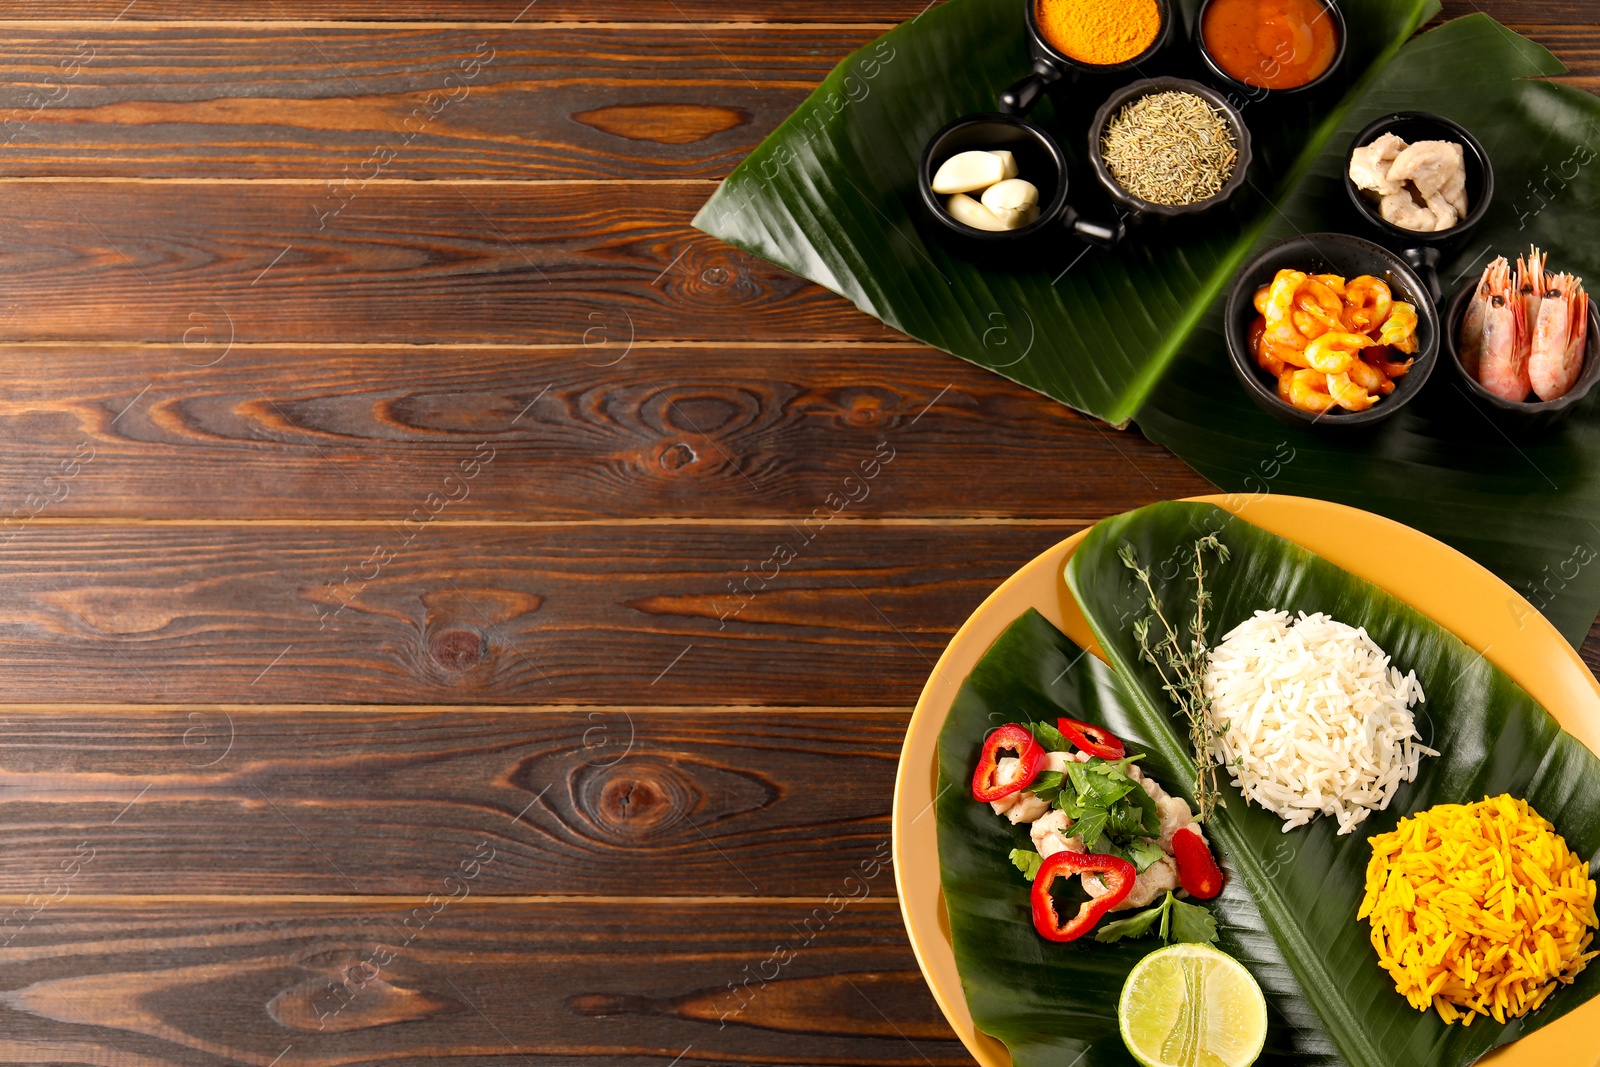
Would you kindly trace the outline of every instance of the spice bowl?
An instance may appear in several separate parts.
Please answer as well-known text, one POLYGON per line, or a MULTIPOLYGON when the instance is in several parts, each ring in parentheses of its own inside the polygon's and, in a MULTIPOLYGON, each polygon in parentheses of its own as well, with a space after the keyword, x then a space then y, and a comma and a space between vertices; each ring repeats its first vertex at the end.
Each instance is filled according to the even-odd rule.
MULTIPOLYGON (((1326 68, 1319 74, 1300 84, 1275 87, 1265 84, 1256 84, 1236 75, 1239 68, 1220 57, 1218 43, 1208 40, 1208 29, 1212 27, 1212 19, 1229 0, 1204 0, 1196 13, 1194 24, 1194 44, 1212 79, 1229 91, 1230 96, 1250 101, 1268 101, 1311 92, 1326 84, 1341 68, 1346 51, 1347 26, 1336 0, 1312 0, 1321 10, 1316 20, 1326 19, 1333 31, 1334 52, 1326 68), (1230 73, 1229 66, 1234 66, 1235 73, 1230 73)), ((1287 56, 1282 55, 1282 43, 1268 56, 1264 48, 1258 61, 1260 82, 1269 82, 1276 79, 1287 56)))
POLYGON ((1346 193, 1358 216, 1382 236, 1385 243, 1397 248, 1423 279, 1433 302, 1440 305, 1444 298, 1437 271, 1443 255, 1462 246, 1485 217, 1492 203, 1494 191, 1493 167, 1486 149, 1466 128, 1442 116, 1421 112, 1401 112, 1379 118, 1358 132, 1347 150, 1343 178, 1346 193), (1382 218, 1378 205, 1361 192, 1349 171, 1350 154, 1386 133, 1392 133, 1409 143, 1425 140, 1453 141, 1463 146, 1468 212, 1454 226, 1442 231, 1419 231, 1403 228, 1382 218))
POLYGON ((1095 63, 1072 57, 1057 47, 1041 23, 1039 15, 1040 0, 1024 0, 1025 18, 1032 64, 1029 74, 1003 91, 998 98, 999 109, 1004 113, 1024 115, 1031 111, 1047 89, 1057 81, 1124 73, 1150 61, 1168 44, 1172 34, 1173 12, 1170 0, 1106 0, 1108 6, 1121 8, 1126 15, 1143 4, 1152 5, 1160 23, 1152 41, 1139 53, 1123 60, 1109 63, 1095 63))
POLYGON ((1252 158, 1250 133, 1241 112, 1218 91, 1195 81, 1173 77, 1158 77, 1132 82, 1112 94, 1099 108, 1089 126, 1088 149, 1090 161, 1099 182, 1114 203, 1137 218, 1147 217, 1170 219, 1201 214, 1227 202, 1244 183, 1252 158), (1194 202, 1182 204, 1160 204, 1140 197, 1124 188, 1115 178, 1104 154, 1104 139, 1107 128, 1123 107, 1147 96, 1165 92, 1180 92, 1199 97, 1220 113, 1232 137, 1237 152, 1232 171, 1215 194, 1194 202))
POLYGON ((1048 234, 1059 234, 1063 227, 1090 244, 1109 248, 1122 239, 1122 223, 1102 223, 1082 217, 1068 204, 1068 173, 1066 157, 1056 140, 1038 126, 1018 116, 998 113, 981 113, 956 120, 935 133, 926 144, 918 172, 919 193, 929 215, 959 240, 957 244, 974 250, 1021 243, 1048 234), (964 224, 949 214, 943 197, 933 191, 932 180, 942 162, 964 151, 1009 150, 1017 160, 1018 174, 1038 188, 1039 215, 1032 223, 1010 230, 983 230, 964 224))
POLYGON ((1551 431, 1574 411, 1600 380, 1600 304, 1591 299, 1588 305, 1589 322, 1584 365, 1576 382, 1566 394, 1554 400, 1529 402, 1508 400, 1489 391, 1478 381, 1477 368, 1468 366, 1459 343, 1459 332, 1469 303, 1481 279, 1475 275, 1466 281, 1454 296, 1442 317, 1444 332, 1443 344, 1457 380, 1457 386, 1479 410, 1509 434, 1530 437, 1551 431))
POLYGON ((1394 416, 1420 393, 1437 363, 1441 332, 1438 311, 1427 298, 1423 281, 1399 255, 1371 241, 1351 235, 1335 233, 1313 233, 1288 238, 1264 249, 1239 272, 1230 288, 1224 312, 1224 330, 1231 365, 1245 391, 1258 406, 1286 424, 1334 432, 1346 432, 1369 428, 1394 416), (1349 279, 1368 274, 1387 282, 1395 299, 1414 304, 1417 314, 1417 346, 1409 372, 1396 380, 1395 390, 1364 411, 1350 411, 1336 407, 1319 414, 1295 408, 1278 395, 1276 383, 1256 363, 1249 341, 1251 324, 1257 315, 1253 302, 1255 291, 1285 268, 1314 273, 1332 273, 1349 279))

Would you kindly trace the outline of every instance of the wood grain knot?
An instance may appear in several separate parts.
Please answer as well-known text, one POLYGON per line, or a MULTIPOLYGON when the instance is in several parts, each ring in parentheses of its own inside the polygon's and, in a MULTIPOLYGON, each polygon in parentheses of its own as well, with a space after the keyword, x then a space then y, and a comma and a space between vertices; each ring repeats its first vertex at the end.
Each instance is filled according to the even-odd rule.
POLYGON ((699 794, 692 782, 669 765, 634 758, 623 761, 613 768, 587 768, 577 783, 577 801, 593 823, 610 837, 624 841, 658 838, 664 830, 682 821, 683 813, 695 805, 699 794))
POLYGON ((449 629, 438 634, 431 639, 429 651, 432 659, 442 670, 454 673, 462 672, 482 661, 487 650, 482 634, 462 629, 449 629))
POLYGON ((670 471, 676 471, 695 462, 698 457, 693 448, 686 443, 678 442, 664 449, 658 458, 659 465, 664 469, 670 471))
POLYGON ((724 267, 714 266, 705 269, 701 274, 701 281, 705 284, 712 287, 720 287, 726 285, 730 279, 729 272, 724 267))
POLYGON ((672 103, 653 104, 613 105, 577 113, 572 116, 574 120, 602 132, 626 139, 650 141, 665 144, 683 144, 695 142, 744 124, 751 118, 743 109, 718 106, 672 103))

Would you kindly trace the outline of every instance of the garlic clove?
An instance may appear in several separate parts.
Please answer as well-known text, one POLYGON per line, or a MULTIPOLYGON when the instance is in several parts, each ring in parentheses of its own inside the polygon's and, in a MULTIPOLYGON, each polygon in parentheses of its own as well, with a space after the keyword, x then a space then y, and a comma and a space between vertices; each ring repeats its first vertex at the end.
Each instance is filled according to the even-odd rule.
POLYGON ((1002 231, 1013 228, 1007 225, 980 202, 961 193, 950 196, 947 202, 947 209, 952 218, 963 224, 976 229, 988 231, 1002 231))
POLYGON ((1020 228, 1036 220, 1039 213, 1037 188, 1030 182, 1016 177, 998 182, 984 191, 980 202, 1009 229, 1020 228))
POLYGON ((1001 181, 1018 177, 1019 171, 1013 153, 1007 150, 990 150, 990 154, 1000 159, 1002 164, 1001 181))
POLYGON ((940 166, 932 181, 933 192, 940 194, 955 194, 981 190, 1004 179, 1005 161, 996 154, 984 151, 966 151, 951 157, 940 166))

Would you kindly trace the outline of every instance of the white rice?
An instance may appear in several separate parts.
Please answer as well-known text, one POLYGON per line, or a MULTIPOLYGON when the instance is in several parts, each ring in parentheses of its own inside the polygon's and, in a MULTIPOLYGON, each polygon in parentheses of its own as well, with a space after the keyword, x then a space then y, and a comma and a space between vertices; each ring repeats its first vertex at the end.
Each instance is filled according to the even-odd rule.
POLYGON ((1260 611, 1227 634, 1212 651, 1203 681, 1218 732, 1218 756, 1245 797, 1283 818, 1285 833, 1321 814, 1336 816, 1339 834, 1349 833, 1373 811, 1386 809, 1400 783, 1415 780, 1421 756, 1439 754, 1420 743, 1411 708, 1426 697, 1413 671, 1403 676, 1366 632, 1318 613, 1292 620, 1286 611, 1260 611))

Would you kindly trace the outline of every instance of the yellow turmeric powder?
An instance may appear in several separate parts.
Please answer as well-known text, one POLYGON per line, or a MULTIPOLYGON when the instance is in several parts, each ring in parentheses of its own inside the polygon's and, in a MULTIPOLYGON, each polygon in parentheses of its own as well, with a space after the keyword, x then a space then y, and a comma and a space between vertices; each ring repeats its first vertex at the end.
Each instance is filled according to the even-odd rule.
POLYGON ((1112 65, 1132 59, 1150 46, 1161 29, 1161 16, 1156 0, 1036 0, 1035 12, 1040 32, 1046 43, 1070 59, 1089 65, 1112 65))

